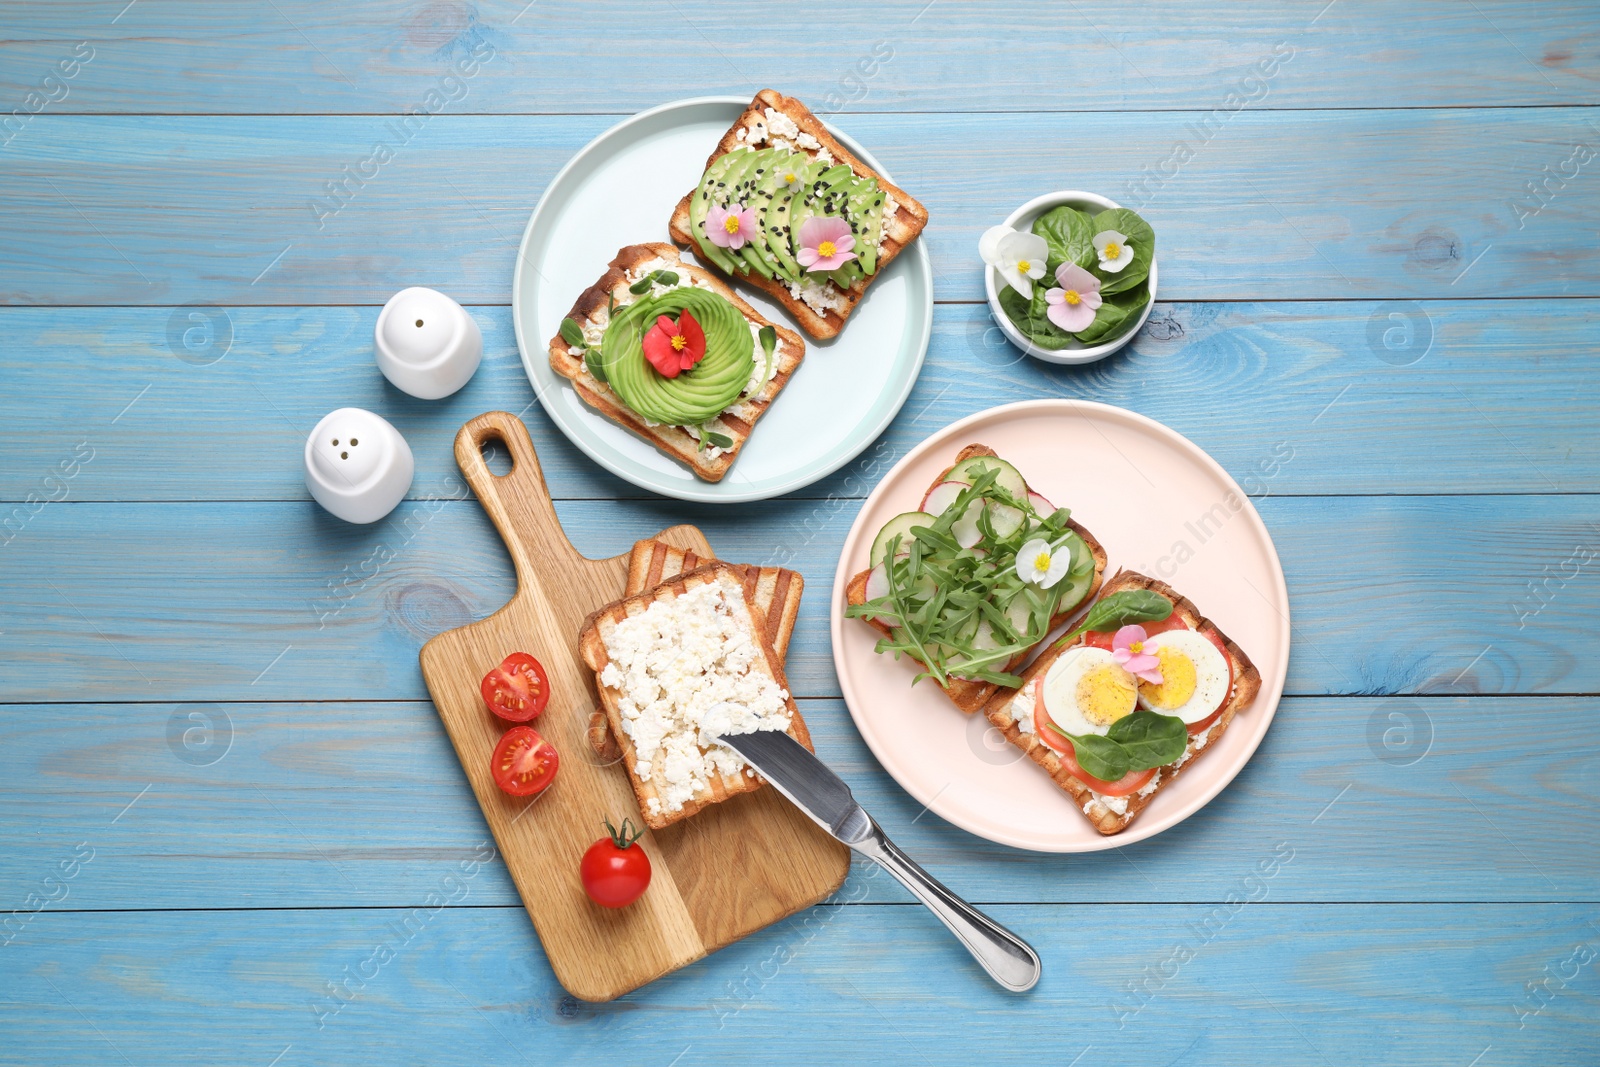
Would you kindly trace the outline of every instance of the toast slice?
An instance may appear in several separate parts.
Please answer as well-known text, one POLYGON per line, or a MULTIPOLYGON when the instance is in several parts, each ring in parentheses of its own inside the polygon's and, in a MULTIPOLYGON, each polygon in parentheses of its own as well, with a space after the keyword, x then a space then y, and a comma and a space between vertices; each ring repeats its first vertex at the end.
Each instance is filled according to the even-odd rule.
MULTIPOLYGON (((732 632, 746 636, 754 654, 740 678, 751 679, 769 695, 775 685, 790 736, 811 750, 810 734, 788 689, 781 662, 765 638, 766 620, 746 591, 744 575, 731 565, 715 561, 646 592, 599 609, 590 616, 579 638, 580 655, 596 675, 596 683, 612 734, 617 740, 646 825, 661 830, 713 804, 760 787, 762 782, 753 769, 738 762, 732 767, 705 765, 692 787, 679 796, 673 796, 672 767, 664 747, 640 753, 623 713, 625 666, 612 663, 612 645, 627 643, 618 630, 625 621, 641 616, 654 607, 714 586, 712 594, 728 610, 732 632), (641 760, 650 766, 641 770, 641 760)), ((703 756, 716 755, 691 740, 691 748, 703 756)), ((665 700, 676 710, 681 707, 670 694, 665 700)), ((645 718, 642 713, 634 722, 635 726, 645 718)))
POLYGON ((728 299, 756 327, 771 325, 777 330, 776 371, 756 393, 743 396, 708 426, 732 441, 729 447, 700 446, 697 429, 649 422, 628 407, 610 385, 595 378, 586 364, 582 350, 572 347, 558 334, 547 343, 551 369, 571 381, 576 392, 585 403, 689 467, 697 477, 710 482, 720 481, 731 467, 759 419, 786 384, 805 356, 805 341, 791 329, 770 322, 708 270, 682 260, 676 247, 663 243, 648 243, 622 247, 600 280, 580 294, 569 313, 591 343, 598 342, 608 321, 608 295, 621 307, 639 298, 628 288, 656 269, 671 269, 682 281, 711 290, 728 299))
MULTIPOLYGON (((731 565, 742 572, 746 593, 766 620, 765 637, 783 663, 797 617, 805 579, 797 572, 783 568, 731 565)), ((636 543, 631 554, 624 597, 635 596, 714 560, 658 540, 646 539, 636 543)), ((622 749, 612 734, 604 709, 592 712, 588 733, 589 744, 597 756, 607 764, 622 759, 622 749)))
MULTIPOLYGON (((1100 588, 1108 559, 1105 549, 1086 528, 1074 521, 1069 520, 1069 527, 1081 537, 1093 556, 1095 563, 1094 577, 1082 599, 1073 605, 1064 605, 1051 620, 1047 633, 1063 623, 1077 612, 1079 608, 1091 602, 1100 588)), ((991 683, 951 677, 945 691, 950 700, 963 712, 970 715, 981 709, 999 687, 991 683)), ((934 479, 932 485, 936 485, 945 480, 955 466, 974 456, 988 456, 1000 458, 994 450, 982 444, 970 444, 962 449, 953 463, 934 479)), ((846 587, 846 602, 852 606, 867 602, 866 589, 870 570, 864 570, 853 577, 846 587)), ((1032 648, 1020 654, 1007 664, 1006 670, 1010 671, 1025 662, 1032 648)), ((890 627, 875 619, 862 621, 886 634, 891 632, 890 627)))
MULTIPOLYGON (((815 290, 792 285, 777 277, 768 280, 755 272, 738 278, 777 299, 808 335, 821 340, 836 336, 870 285, 889 263, 922 232, 929 219, 926 207, 852 154, 802 102, 771 89, 762 89, 733 124, 707 160, 707 168, 720 157, 742 146, 763 147, 785 140, 793 149, 818 157, 823 150, 835 162, 849 165, 857 176, 873 176, 885 194, 883 242, 875 274, 857 279, 847 291, 824 279, 815 290), (798 129, 790 142, 776 131, 780 125, 786 130, 789 122, 798 129), (809 139, 814 139, 818 147, 813 149, 809 139)), ((680 247, 693 253, 698 246, 691 232, 690 209, 693 190, 678 203, 669 223, 669 234, 680 247)))
POLYGON ((1067 771, 1055 750, 1038 739, 1034 732, 1022 732, 1012 712, 1022 710, 1015 702, 1034 700, 1033 685, 1065 651, 1084 645, 1083 635, 1061 649, 1053 648, 1040 655, 1024 674, 1022 687, 995 692, 984 709, 991 724, 1049 774, 1102 835, 1113 835, 1125 829, 1163 788, 1168 786, 1226 731, 1237 712, 1252 702, 1260 689, 1260 673, 1242 649, 1167 583, 1124 569, 1104 585, 1104 596, 1129 589, 1149 589, 1173 602, 1173 610, 1194 631, 1216 635, 1231 661, 1234 679, 1230 697, 1220 717, 1204 731, 1190 736, 1185 754, 1173 763, 1159 769, 1145 788, 1124 798, 1102 797, 1067 771))

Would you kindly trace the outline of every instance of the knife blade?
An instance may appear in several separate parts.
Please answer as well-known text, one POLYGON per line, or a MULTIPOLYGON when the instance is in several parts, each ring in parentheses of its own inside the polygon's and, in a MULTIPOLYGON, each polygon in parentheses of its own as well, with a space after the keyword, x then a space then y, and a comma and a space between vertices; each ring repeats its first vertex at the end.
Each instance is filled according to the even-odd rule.
POLYGON ((833 837, 888 870, 950 929, 991 977, 1010 991, 1023 992, 1037 983, 1041 970, 1040 958, 1026 942, 961 899, 899 850, 855 800, 849 787, 814 754, 786 733, 767 730, 716 738, 751 764, 773 787, 833 837))

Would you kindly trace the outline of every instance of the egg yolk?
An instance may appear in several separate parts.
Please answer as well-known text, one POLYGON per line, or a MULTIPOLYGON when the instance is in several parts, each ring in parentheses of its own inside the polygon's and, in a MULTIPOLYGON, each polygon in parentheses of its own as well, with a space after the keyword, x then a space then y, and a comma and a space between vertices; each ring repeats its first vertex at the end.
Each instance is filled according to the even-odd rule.
POLYGON ((1196 669, 1189 657, 1173 648, 1163 647, 1156 650, 1163 681, 1159 684, 1144 682, 1140 684, 1139 690, 1149 703, 1165 709, 1172 709, 1184 706, 1192 697, 1196 688, 1196 669))
POLYGON ((1131 713, 1136 705, 1137 689, 1134 677, 1118 665, 1108 664, 1085 672, 1078 682, 1076 693, 1076 704, 1085 719, 1096 726, 1108 727, 1117 720, 1131 713))

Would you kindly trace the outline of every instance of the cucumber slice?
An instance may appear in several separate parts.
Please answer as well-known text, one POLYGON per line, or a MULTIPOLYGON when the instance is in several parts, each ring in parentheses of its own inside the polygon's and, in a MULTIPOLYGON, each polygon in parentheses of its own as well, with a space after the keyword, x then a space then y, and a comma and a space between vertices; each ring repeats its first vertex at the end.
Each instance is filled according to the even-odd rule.
POLYGON ((1052 592, 1059 591, 1052 614, 1070 614, 1081 605, 1087 594, 1094 577, 1093 567, 1078 577, 1069 576, 1061 581, 1052 592))
POLYGON ((889 520, 880 531, 873 543, 870 556, 870 564, 875 567, 887 558, 889 543, 896 537, 900 537, 900 554, 909 554, 909 545, 913 539, 911 531, 914 527, 931 526, 937 518, 925 512, 918 511, 903 513, 889 520))
POLYGON ((1014 466, 996 457, 984 456, 974 456, 956 465, 945 477, 949 480, 959 480, 971 483, 980 472, 994 468, 999 468, 999 474, 994 483, 1019 500, 1026 499, 1028 491, 1026 482, 1014 466))

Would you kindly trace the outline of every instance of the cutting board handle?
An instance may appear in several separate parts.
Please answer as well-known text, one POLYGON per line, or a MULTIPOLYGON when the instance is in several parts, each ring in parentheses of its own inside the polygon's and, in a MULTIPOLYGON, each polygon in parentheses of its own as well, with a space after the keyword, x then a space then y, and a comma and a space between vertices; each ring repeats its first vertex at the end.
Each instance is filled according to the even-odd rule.
POLYGON ((539 571, 534 559, 563 551, 578 559, 584 559, 566 537, 556 513, 538 458, 527 428, 518 417, 503 411, 490 411, 468 421, 457 434, 454 447, 458 466, 499 532, 513 560, 521 587, 526 586, 539 571), (491 472, 482 454, 485 444, 498 441, 510 454, 513 468, 503 476, 491 472))

